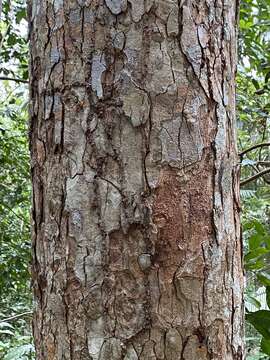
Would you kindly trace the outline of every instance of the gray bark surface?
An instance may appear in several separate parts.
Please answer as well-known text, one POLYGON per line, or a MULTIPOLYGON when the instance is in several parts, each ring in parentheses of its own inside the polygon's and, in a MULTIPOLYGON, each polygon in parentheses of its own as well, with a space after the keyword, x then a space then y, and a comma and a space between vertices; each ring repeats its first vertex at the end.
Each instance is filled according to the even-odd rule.
POLYGON ((235 89, 237 0, 189 0, 32 0, 29 11, 31 51, 30 132, 33 184, 33 283, 35 299, 34 334, 38 360, 155 360, 243 360, 243 282, 239 214, 238 161, 235 140, 235 89))

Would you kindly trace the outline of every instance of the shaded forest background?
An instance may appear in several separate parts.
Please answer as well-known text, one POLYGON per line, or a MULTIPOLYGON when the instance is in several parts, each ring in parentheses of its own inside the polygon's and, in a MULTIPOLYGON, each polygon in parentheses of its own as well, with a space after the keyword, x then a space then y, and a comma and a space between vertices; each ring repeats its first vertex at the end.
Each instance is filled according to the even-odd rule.
MULTIPOLYGON (((28 50, 26 5, 24 0, 4 0, 2 6, 0 27, 0 209, 0 358, 6 360, 22 360, 35 358, 31 335, 31 324, 32 302, 30 274, 31 243, 30 236, 30 217, 29 210, 31 206, 30 161, 28 147, 28 50)), ((269 359, 270 353, 270 196, 269 186, 270 182, 270 113, 270 0, 242 0, 239 24, 239 54, 237 84, 237 120, 239 159, 241 170, 241 190, 243 237, 247 286, 245 295, 246 307, 246 330, 247 360, 269 359)))

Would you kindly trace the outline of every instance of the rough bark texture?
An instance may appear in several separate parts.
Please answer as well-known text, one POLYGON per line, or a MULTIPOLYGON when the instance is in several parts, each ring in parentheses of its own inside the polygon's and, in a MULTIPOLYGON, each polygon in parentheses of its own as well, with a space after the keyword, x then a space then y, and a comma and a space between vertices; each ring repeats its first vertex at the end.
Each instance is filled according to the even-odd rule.
POLYGON ((178 360, 243 359, 242 306, 242 276, 237 159, 235 143, 235 84, 237 0, 33 0, 29 10, 31 33, 31 141, 33 184, 33 281, 36 303, 34 326, 37 359, 96 360, 138 360, 157 359, 178 360))

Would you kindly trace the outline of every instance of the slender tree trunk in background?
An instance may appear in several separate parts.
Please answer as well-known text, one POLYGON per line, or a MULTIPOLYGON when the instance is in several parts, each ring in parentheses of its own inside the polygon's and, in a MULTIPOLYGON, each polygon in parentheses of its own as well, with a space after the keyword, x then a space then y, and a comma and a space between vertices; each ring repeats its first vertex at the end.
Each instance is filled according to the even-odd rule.
POLYGON ((29 10, 31 33, 31 144, 33 183, 33 280, 36 305, 34 320, 34 331, 37 359, 96 360, 138 360, 157 359, 178 360, 243 359, 243 324, 241 243, 240 238, 237 154, 235 140, 235 89, 237 0, 231 0, 127 0, 59 0, 51 1, 33 0, 29 10))

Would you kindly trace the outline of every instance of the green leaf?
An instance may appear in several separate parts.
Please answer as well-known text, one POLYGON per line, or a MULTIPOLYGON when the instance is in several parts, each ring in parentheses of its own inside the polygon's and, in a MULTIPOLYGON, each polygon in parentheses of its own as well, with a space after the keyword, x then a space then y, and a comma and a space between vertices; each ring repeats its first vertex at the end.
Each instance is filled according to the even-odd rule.
POLYGON ((270 355, 270 340, 266 339, 267 338, 262 338, 261 343, 261 348, 262 352, 268 355, 270 355))
POLYGON ((257 249, 262 243, 264 239, 264 237, 260 234, 257 233, 250 236, 249 241, 249 249, 252 250, 257 249))
POLYGON ((25 344, 20 346, 19 346, 12 349, 8 351, 3 360, 19 360, 21 359, 23 355, 27 355, 34 351, 32 344, 25 344))
POLYGON ((256 330, 264 337, 269 340, 270 340, 270 311, 266 310, 260 310, 255 312, 246 314, 246 319, 249 323, 253 325, 256 330))
POLYGON ((16 14, 16 23, 20 23, 22 19, 26 19, 26 12, 25 8, 18 10, 16 14))
POLYGON ((247 253, 244 258, 245 260, 246 261, 256 258, 262 255, 266 254, 270 252, 270 250, 265 248, 258 248, 254 250, 247 253))
POLYGON ((265 286, 270 286, 270 274, 265 272, 262 272, 257 274, 257 278, 260 282, 262 284, 265 286))
POLYGON ((0 334, 9 335, 15 336, 13 335, 15 335, 14 332, 10 331, 12 330, 5 329, 4 330, 0 330, 0 334))
POLYGON ((251 303, 249 304, 253 305, 258 309, 262 308, 261 307, 261 303, 255 298, 253 296, 247 295, 246 300, 246 302, 251 303))
POLYGON ((260 260, 256 260, 258 261, 251 261, 245 264, 246 271, 247 270, 259 270, 265 267, 265 265, 264 261, 260 260))
POLYGON ((259 82, 255 79, 253 77, 252 82, 254 86, 257 90, 260 88, 259 82))
POLYGON ((258 234, 265 235, 266 230, 263 224, 260 222, 256 220, 254 220, 253 223, 256 230, 258 234))
POLYGON ((2 321, 0 321, 0 328, 9 328, 14 329, 14 328, 10 323, 2 321))

